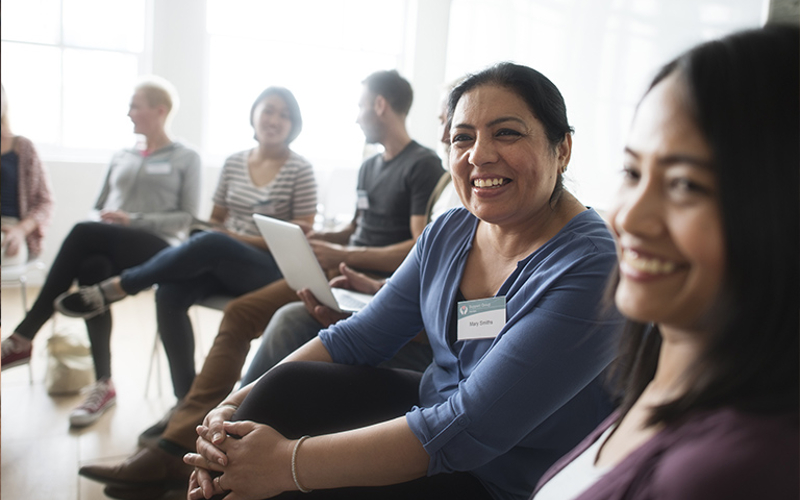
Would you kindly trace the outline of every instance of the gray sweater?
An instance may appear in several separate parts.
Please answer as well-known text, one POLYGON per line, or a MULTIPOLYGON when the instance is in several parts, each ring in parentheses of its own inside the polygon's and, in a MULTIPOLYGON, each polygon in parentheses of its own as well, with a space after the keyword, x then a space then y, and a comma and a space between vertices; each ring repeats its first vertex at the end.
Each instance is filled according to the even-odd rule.
POLYGON ((111 161, 94 208, 98 210, 121 210, 130 214, 132 227, 148 230, 157 234, 172 244, 178 243, 185 236, 185 232, 192 220, 197 217, 201 177, 201 163, 199 155, 193 150, 178 143, 173 143, 146 156, 140 150, 128 149, 115 153, 111 161))

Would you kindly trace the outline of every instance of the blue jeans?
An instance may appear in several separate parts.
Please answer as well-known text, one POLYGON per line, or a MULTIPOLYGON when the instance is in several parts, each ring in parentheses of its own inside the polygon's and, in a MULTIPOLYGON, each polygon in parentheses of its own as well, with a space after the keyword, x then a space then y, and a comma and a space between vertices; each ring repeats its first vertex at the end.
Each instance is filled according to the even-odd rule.
POLYGON ((181 398, 187 393, 195 376, 194 357, 194 334, 188 312, 189 307, 201 299, 214 294, 238 296, 262 287, 282 277, 277 265, 269 252, 238 241, 227 235, 215 232, 201 232, 195 234, 181 245, 165 249, 143 264, 125 270, 120 274, 122 288, 129 294, 134 294, 157 284, 156 299, 158 329, 168 358, 176 397, 181 398))
MULTIPOLYGON (((245 386, 257 379, 289 354, 316 336, 323 326, 312 317, 302 302, 294 302, 281 307, 272 318, 264 332, 260 345, 246 373, 242 379, 241 386, 245 386)), ((432 352, 429 345, 417 342, 409 342, 391 359, 381 363, 378 367, 403 369, 423 372, 432 361, 432 352)))

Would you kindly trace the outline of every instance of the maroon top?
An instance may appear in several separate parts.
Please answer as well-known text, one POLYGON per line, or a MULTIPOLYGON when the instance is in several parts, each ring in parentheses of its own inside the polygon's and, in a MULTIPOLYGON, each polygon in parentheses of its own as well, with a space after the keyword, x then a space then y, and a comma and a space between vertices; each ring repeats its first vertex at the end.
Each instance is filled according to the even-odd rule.
MULTIPOLYGON (((701 412, 677 424, 669 425, 619 463, 575 500, 676 500, 743 499, 797 500, 800 496, 800 415, 796 412, 773 415, 754 415, 727 408, 718 410, 701 412)), ((573 450, 557 462, 542 476, 531 499, 546 482, 595 442, 620 416, 614 413, 573 450)))

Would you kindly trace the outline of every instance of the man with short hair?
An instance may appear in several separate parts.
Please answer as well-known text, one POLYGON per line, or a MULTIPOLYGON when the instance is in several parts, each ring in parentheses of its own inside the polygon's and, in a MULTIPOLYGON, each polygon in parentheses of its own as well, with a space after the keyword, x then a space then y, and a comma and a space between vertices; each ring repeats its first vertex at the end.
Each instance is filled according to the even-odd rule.
MULTIPOLYGON (((357 210, 352 221, 339 231, 309 233, 308 238, 321 265, 325 270, 337 271, 340 263, 377 275, 389 275, 400 265, 427 223, 426 207, 431 193, 444 172, 437 154, 412 140, 407 132, 405 123, 413 98, 411 86, 395 71, 379 71, 364 79, 357 120, 368 142, 382 144, 385 151, 366 160, 359 170, 357 210)), ((80 475, 107 484, 105 493, 112 498, 141 499, 152 498, 172 488, 186 488, 191 468, 182 462, 182 455, 194 449, 196 437, 195 428, 210 410, 229 394, 238 380, 252 340, 260 336, 277 309, 290 302, 299 300, 295 292, 282 280, 235 299, 228 304, 213 345, 187 396, 159 422, 140 436, 140 450, 117 466, 86 465, 80 469, 80 475)))

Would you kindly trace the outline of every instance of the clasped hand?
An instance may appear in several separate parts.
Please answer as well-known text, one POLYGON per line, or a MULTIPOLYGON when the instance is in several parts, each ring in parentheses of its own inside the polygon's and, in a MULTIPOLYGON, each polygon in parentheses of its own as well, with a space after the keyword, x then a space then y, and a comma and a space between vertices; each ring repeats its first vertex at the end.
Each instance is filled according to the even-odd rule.
POLYGON ((227 493, 224 500, 257 500, 270 497, 294 488, 291 469, 292 442, 269 426, 249 421, 228 422, 234 411, 232 407, 224 406, 213 410, 206 416, 203 424, 197 427, 197 453, 189 453, 184 456, 184 463, 196 467, 189 480, 188 500, 208 499, 215 495, 227 493))

